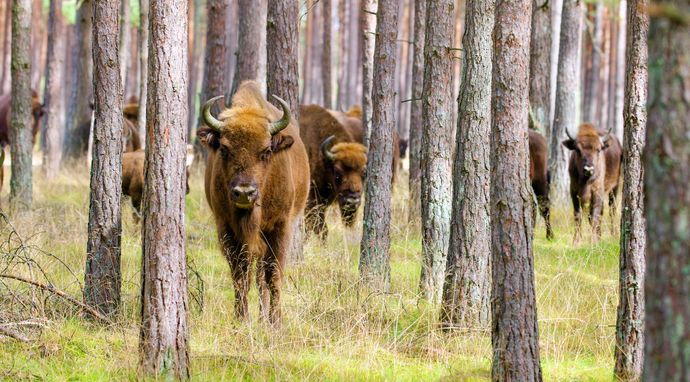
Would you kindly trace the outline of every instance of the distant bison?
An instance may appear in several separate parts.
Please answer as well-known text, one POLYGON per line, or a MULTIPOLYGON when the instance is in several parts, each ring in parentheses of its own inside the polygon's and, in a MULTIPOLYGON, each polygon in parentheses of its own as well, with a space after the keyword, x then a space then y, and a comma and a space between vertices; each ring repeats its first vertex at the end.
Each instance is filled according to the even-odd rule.
POLYGON ((300 135, 306 147, 309 158, 311 178, 311 186, 307 203, 306 220, 308 230, 318 235, 325 241, 328 232, 325 221, 325 213, 328 207, 337 201, 340 211, 341 217, 345 225, 349 227, 353 225, 360 205, 363 188, 363 179, 366 168, 367 150, 361 143, 356 142, 347 128, 326 109, 316 105, 301 106, 299 117, 300 135))
POLYGON ((203 119, 207 127, 198 128, 197 136, 208 149, 208 156, 205 178, 206 198, 215 218, 218 236, 224 254, 230 264, 235 292, 235 313, 240 320, 248 316, 248 303, 247 299, 250 283, 250 270, 253 260, 257 261, 257 278, 262 316, 274 323, 281 321, 280 294, 285 259, 291 246, 293 227, 304 210, 309 187, 309 162, 296 122, 291 119, 289 106, 276 96, 282 108, 282 114, 264 99, 257 83, 249 81, 240 85, 232 100, 231 107, 222 111, 217 119, 211 115, 211 108, 223 95, 207 101, 202 110, 203 119))
MULTIPOLYGON (((123 117, 122 144, 123 152, 132 152, 140 150, 142 148, 141 137, 137 125, 138 124, 137 120, 139 105, 135 103, 128 103, 123 106, 123 117)), ((76 135, 82 137, 88 137, 90 134, 92 120, 90 119, 82 123, 77 129, 76 135)), ((92 109, 96 106, 91 101, 90 105, 92 109)))
POLYGON ((594 233, 597 238, 601 235, 600 221, 605 197, 608 196, 611 217, 615 216, 615 202, 620 176, 622 157, 622 148, 617 138, 606 131, 597 130, 592 124, 587 123, 580 126, 577 135, 574 139, 566 129, 567 139, 562 144, 571 151, 569 162, 570 190, 574 211, 576 229, 574 241, 579 242, 581 235, 580 229, 581 221, 581 208, 589 204, 589 220, 594 233))
POLYGON ((539 209, 545 223, 546 229, 546 235, 547 239, 553 239, 553 234, 550 219, 550 202, 549 198, 550 184, 550 179, 548 171, 548 146, 546 141, 542 135, 535 131, 529 130, 530 177, 530 179, 533 190, 537 199, 539 209))

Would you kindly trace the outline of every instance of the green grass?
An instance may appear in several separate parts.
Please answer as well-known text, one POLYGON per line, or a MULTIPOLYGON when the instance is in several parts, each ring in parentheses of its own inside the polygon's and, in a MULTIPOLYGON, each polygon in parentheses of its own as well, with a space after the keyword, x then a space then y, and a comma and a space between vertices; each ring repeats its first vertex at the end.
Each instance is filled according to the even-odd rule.
MULTIPOLYGON (((406 222, 403 206, 407 197, 404 187, 397 188, 394 203, 391 292, 385 295, 371 294, 358 287, 358 250, 360 230, 347 231, 337 220, 334 212, 329 216, 330 236, 325 246, 315 241, 307 242, 304 263, 289 265, 283 289, 284 326, 278 331, 259 321, 256 289, 250 297, 251 321, 240 324, 233 319, 233 294, 229 268, 218 250, 210 212, 204 199, 201 176, 193 173, 192 191, 187 197, 187 255, 205 281, 204 311, 193 303, 190 315, 192 369, 193 379, 204 381, 260 380, 391 381, 449 380, 480 381, 490 378, 491 349, 489 332, 481 327, 462 333, 445 334, 438 331, 435 308, 419 301, 417 291, 420 269, 420 237, 406 222)), ((584 245, 571 246, 572 230, 569 205, 554 210, 555 242, 546 241, 541 220, 535 230, 535 259, 541 358, 546 381, 608 381, 612 379, 615 313, 617 302, 618 238, 607 234, 599 244, 590 244, 587 226, 584 245)), ((61 305, 46 314, 51 319, 36 341, 28 345, 0 337, 0 379, 16 380, 26 379, 56 381, 133 380, 137 379, 140 227, 132 221, 130 203, 124 202, 122 243, 123 309, 116 325, 104 328, 80 317, 72 308, 50 300, 51 305, 61 305)), ((52 184, 39 178, 35 182, 35 210, 31 216, 13 221, 19 232, 33 244, 61 258, 80 278, 84 268, 88 211, 88 177, 84 169, 64 173, 52 184)), ((62 265, 41 256, 54 284, 78 297, 81 290, 62 265)), ((7 206, 6 195, 0 205, 7 206)))

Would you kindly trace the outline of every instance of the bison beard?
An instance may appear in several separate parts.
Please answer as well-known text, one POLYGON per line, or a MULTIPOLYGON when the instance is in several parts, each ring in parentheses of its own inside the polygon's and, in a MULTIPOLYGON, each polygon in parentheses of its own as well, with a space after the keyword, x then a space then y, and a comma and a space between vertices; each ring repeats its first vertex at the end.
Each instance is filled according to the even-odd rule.
POLYGON ((572 138, 567 130, 568 140, 563 141, 563 145, 571 151, 569 162, 570 190, 574 211, 576 229, 574 239, 575 244, 581 239, 581 208, 589 204, 589 221, 597 240, 601 235, 600 219, 603 211, 603 200, 608 194, 609 206, 609 211, 612 221, 615 215, 615 201, 619 184, 622 155, 622 149, 619 140, 609 132, 599 131, 591 124, 582 124, 576 137, 572 138))
POLYGON ((305 207, 309 183, 309 166, 306 152, 296 124, 290 117, 290 111, 285 102, 276 97, 282 106, 283 115, 263 98, 257 84, 250 81, 242 83, 233 97, 230 109, 222 111, 217 119, 211 115, 210 108, 221 96, 209 100, 203 107, 202 114, 207 127, 199 128, 196 135, 209 151, 205 177, 205 189, 207 201, 215 217, 218 237, 224 255, 230 264, 235 292, 235 311, 238 319, 245 319, 249 313, 247 297, 250 283, 250 268, 256 260, 261 315, 275 324, 280 324, 280 291, 286 254, 289 249, 292 238, 293 226, 305 207))

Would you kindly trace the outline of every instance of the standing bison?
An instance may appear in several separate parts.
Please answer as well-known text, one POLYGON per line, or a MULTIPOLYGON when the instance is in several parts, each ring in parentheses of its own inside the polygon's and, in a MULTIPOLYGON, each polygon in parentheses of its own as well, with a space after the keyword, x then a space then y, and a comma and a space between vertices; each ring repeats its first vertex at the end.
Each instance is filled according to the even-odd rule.
POLYGON ((346 226, 351 227, 354 223, 360 205, 363 188, 363 180, 367 159, 367 149, 360 143, 356 142, 349 130, 326 109, 316 105, 301 106, 299 121, 301 138, 305 144, 309 159, 311 178, 311 185, 306 212, 306 221, 308 230, 320 236, 322 240, 326 239, 328 232, 325 221, 325 213, 328 207, 337 201, 343 222, 346 226))
POLYGON ((577 135, 574 139, 566 129, 567 139, 562 144, 571 151, 569 162, 570 190, 574 211, 576 229, 574 238, 574 242, 578 242, 581 237, 580 227, 581 223, 581 210, 584 206, 589 205, 589 220, 596 238, 600 237, 601 233, 600 221, 605 197, 608 196, 611 217, 615 216, 615 202, 620 176, 622 156, 622 148, 617 138, 608 132, 598 130, 591 124, 587 123, 580 126, 577 135))
POLYGON ((546 141, 542 135, 535 131, 529 130, 530 178, 531 184, 535 194, 540 212, 544 220, 546 228, 546 236, 549 240, 554 238, 550 220, 550 202, 549 198, 550 184, 548 169, 548 146, 546 141))
POLYGON ((207 127, 199 128, 196 135, 208 149, 208 158, 205 176, 205 190, 207 201, 214 215, 219 239, 223 252, 230 264, 235 292, 235 305, 237 318, 244 319, 248 314, 247 296, 250 284, 250 270, 253 260, 257 262, 257 280, 262 316, 274 323, 280 323, 280 291, 286 254, 291 245, 293 226, 305 207, 309 185, 309 166, 307 154, 299 134, 297 124, 291 119, 289 108, 285 102, 277 97, 283 110, 282 117, 279 111, 265 100, 255 82, 242 83, 233 98, 231 107, 221 112, 217 120, 210 112, 212 105, 224 96, 216 97, 206 102, 202 111, 203 119, 207 127))

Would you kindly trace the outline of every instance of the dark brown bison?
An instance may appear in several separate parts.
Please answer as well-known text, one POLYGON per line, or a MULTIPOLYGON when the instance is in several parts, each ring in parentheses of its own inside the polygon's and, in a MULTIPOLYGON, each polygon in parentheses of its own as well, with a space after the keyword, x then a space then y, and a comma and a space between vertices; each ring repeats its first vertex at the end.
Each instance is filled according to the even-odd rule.
MULTIPOLYGON (((128 103, 123 106, 123 121, 122 142, 123 152, 133 152, 142 149, 141 138, 137 126, 138 104, 132 103, 128 103)), ((90 135, 86 132, 91 129, 92 120, 89 120, 79 125, 76 134, 81 137, 87 137, 90 135)), ((95 107, 92 101, 90 105, 92 109, 95 107)))
POLYGON ((328 232, 325 221, 325 212, 330 205, 337 202, 339 207, 342 219, 346 226, 351 227, 354 223, 360 204, 367 158, 367 149, 360 143, 356 142, 347 128, 326 109, 317 105, 306 105, 300 107, 299 123, 300 129, 300 135, 308 153, 311 177, 311 185, 306 212, 306 222, 309 231, 319 235, 324 241, 328 232))
POLYGON ((550 180, 548 170, 548 146, 544 137, 536 131, 529 130, 530 177, 531 184, 535 194, 540 212, 545 222, 547 239, 553 239, 553 233, 550 221, 550 202, 549 198, 550 180))
POLYGON ((622 149, 619 140, 609 132, 598 130, 591 124, 585 123, 580 126, 577 135, 574 139, 566 129, 567 139, 562 144, 571 151, 569 162, 570 190, 573 205, 576 228, 574 242, 580 241, 581 210, 584 206, 589 205, 589 220, 596 238, 601 236, 600 220, 602 213, 605 196, 608 196, 611 217, 615 216, 615 201, 619 184, 622 156, 622 149))
POLYGON ((203 119, 207 127, 198 128, 197 136, 208 149, 208 156, 205 178, 205 189, 207 201, 214 215, 219 239, 224 254, 230 264, 235 292, 235 305, 237 318, 244 319, 248 314, 247 296, 250 284, 250 270, 253 260, 257 261, 257 278, 262 316, 274 323, 280 323, 280 292, 285 259, 291 244, 293 227, 305 207, 309 186, 309 166, 308 157, 296 123, 290 116, 290 110, 286 103, 277 97, 282 107, 282 114, 264 99, 257 83, 250 81, 242 83, 232 99, 231 107, 222 111, 217 119, 211 115, 211 108, 223 95, 207 101, 202 110, 203 119))

